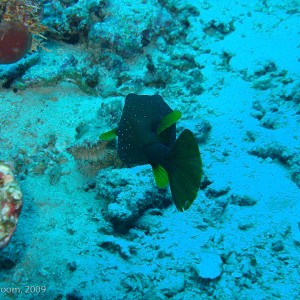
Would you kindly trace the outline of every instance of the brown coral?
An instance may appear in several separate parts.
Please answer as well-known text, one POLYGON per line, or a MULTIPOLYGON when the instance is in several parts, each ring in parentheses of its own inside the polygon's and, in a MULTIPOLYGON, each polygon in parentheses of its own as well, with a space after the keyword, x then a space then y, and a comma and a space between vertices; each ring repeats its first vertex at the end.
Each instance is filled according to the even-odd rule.
POLYGON ((43 13, 42 6, 35 3, 35 1, 29 0, 4 0, 0 6, 0 20, 2 17, 4 21, 11 22, 19 22, 27 27, 29 32, 38 37, 33 39, 32 50, 35 50, 39 46, 43 48, 42 44, 42 40, 46 39, 43 34, 47 29, 41 22, 42 15, 43 13))
POLYGON ((79 165, 82 172, 91 176, 95 175, 99 170, 110 167, 120 167, 125 165, 120 159, 117 153, 115 141, 99 141, 94 144, 85 143, 80 145, 76 145, 71 147, 66 150, 73 155, 75 159, 83 163, 79 164, 79 165))

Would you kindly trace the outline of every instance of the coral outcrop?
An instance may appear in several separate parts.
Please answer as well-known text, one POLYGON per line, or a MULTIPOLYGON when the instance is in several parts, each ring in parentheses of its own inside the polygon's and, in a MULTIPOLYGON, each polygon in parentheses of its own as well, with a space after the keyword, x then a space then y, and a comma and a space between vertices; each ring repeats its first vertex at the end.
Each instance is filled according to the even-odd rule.
POLYGON ((15 179, 13 174, 11 170, 6 164, 0 163, 0 205, 1 209, 0 220, 0 248, 5 247, 9 242, 16 228, 18 222, 18 218, 22 208, 22 193, 18 184, 15 179))

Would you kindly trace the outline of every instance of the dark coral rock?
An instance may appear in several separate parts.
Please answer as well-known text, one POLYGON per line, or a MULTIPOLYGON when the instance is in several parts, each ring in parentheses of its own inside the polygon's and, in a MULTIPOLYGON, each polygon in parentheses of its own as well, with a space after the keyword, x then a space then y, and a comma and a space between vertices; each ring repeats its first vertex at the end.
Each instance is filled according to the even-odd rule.
POLYGON ((193 132, 196 139, 198 143, 205 143, 209 137, 209 134, 211 130, 211 126, 209 122, 207 120, 199 119, 201 120, 195 119, 191 119, 193 120, 187 120, 178 125, 178 131, 182 131, 184 128, 188 128, 189 129, 193 132))
POLYGON ((294 150, 281 144, 277 142, 271 142, 258 146, 260 145, 255 146, 250 150, 248 152, 258 157, 265 158, 271 158, 278 162, 290 167, 290 171, 292 180, 300 187, 300 155, 298 150, 294 150))
POLYGON ((36 65, 39 59, 38 53, 33 55, 30 55, 28 58, 21 60, 15 64, 7 66, 4 68, 0 68, 0 85, 4 88, 9 88, 14 85, 14 82, 22 77, 32 66, 36 65))
POLYGON ((220 182, 215 182, 210 185, 209 186, 205 191, 206 196, 210 198, 216 198, 224 195, 228 193, 230 189, 230 188, 227 184, 220 182))
POLYGON ((77 269, 77 265, 75 261, 71 261, 73 262, 68 262, 67 266, 68 270, 71 270, 69 271, 73 272, 77 269))
POLYGON ((278 240, 280 241, 273 242, 272 245, 272 250, 276 252, 279 252, 283 250, 284 249, 284 245, 283 245, 282 241, 278 240))
POLYGON ((148 46, 146 45, 150 44, 151 40, 151 30, 147 29, 146 29, 142 31, 141 36, 141 43, 143 47, 148 46))
POLYGON ((154 207, 167 207, 171 203, 171 199, 167 197, 164 192, 156 193, 153 191, 149 191, 144 194, 137 195, 131 199, 127 197, 127 193, 120 192, 116 199, 113 203, 109 204, 107 212, 104 214, 105 218, 111 222, 114 226, 115 230, 122 232, 126 231, 131 228, 141 215, 148 209, 154 207))
POLYGON ((230 197, 230 203, 233 204, 240 206, 252 206, 256 204, 257 202, 257 200, 247 195, 243 195, 233 194, 230 197))
POLYGON ((115 230, 123 232, 126 231, 132 227, 138 219, 147 209, 156 208, 164 208, 171 204, 172 200, 166 190, 158 190, 154 185, 154 183, 150 169, 146 166, 113 170, 108 169, 100 171, 97 178, 97 185, 98 191, 97 198, 108 203, 107 210, 103 212, 105 218, 114 225, 115 230))
POLYGON ((43 23, 47 26, 48 30, 48 36, 53 39, 58 40, 62 40, 67 43, 72 44, 76 44, 82 41, 86 41, 90 27, 93 22, 92 13, 93 15, 93 7, 97 5, 97 1, 93 0, 89 1, 72 1, 65 0, 61 1, 52 1, 44 5, 44 18, 43 23))
POLYGON ((66 296, 66 300, 82 300, 83 298, 78 291, 74 291, 72 292, 67 294, 66 296))
POLYGON ((16 262, 10 258, 6 257, 0 257, 0 270, 3 269, 7 270, 13 268, 16 264, 16 262))
POLYGON ((233 20, 228 23, 224 23, 216 20, 212 20, 207 24, 205 25, 204 30, 204 31, 207 35, 219 37, 219 38, 225 35, 227 35, 235 30, 234 23, 234 21, 233 20))

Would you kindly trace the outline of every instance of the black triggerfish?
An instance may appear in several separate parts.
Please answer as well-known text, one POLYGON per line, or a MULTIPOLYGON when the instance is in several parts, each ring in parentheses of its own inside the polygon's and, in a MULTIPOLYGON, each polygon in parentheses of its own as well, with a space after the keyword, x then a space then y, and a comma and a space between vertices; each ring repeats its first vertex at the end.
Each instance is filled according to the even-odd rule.
POLYGON ((163 99, 160 95, 155 95, 151 96, 145 95, 128 94, 126 98, 120 122, 117 128, 109 131, 100 135, 100 140, 108 140, 118 137, 118 154, 123 162, 127 164, 138 165, 151 164, 156 183, 159 188, 165 188, 170 182, 170 187, 174 202, 179 211, 183 211, 188 209, 196 198, 200 186, 202 174, 202 163, 199 148, 193 133, 187 129, 182 132, 176 141, 176 123, 180 118, 182 114, 178 111, 173 111, 163 99))

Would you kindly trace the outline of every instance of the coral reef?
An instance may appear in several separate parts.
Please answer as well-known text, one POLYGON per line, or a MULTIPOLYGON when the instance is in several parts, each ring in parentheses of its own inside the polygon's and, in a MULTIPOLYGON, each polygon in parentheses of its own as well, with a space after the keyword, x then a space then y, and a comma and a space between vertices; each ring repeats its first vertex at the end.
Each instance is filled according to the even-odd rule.
POLYGON ((10 22, 6 21, 2 21, 0 24, 0 64, 8 64, 13 63, 19 60, 30 50, 32 42, 32 38, 29 32, 27 27, 23 24, 19 22, 11 21, 10 22))
POLYGON ((19 186, 15 179, 13 174, 11 170, 7 165, 0 162, 0 206, 1 210, 0 221, 0 248, 7 246, 16 228, 18 222, 18 218, 22 208, 22 194, 19 186))
POLYGON ((41 22, 42 10, 42 5, 29 0, 26 1, 22 0, 7 0, 1 4, 0 10, 1 12, 0 17, 0 36, 1 34, 0 45, 1 49, 0 56, 0 64, 6 64, 13 63, 19 60, 30 50, 35 50, 39 46, 43 47, 41 39, 42 40, 46 38, 41 34, 47 29, 41 22), (36 36, 32 41, 32 34, 36 36))

